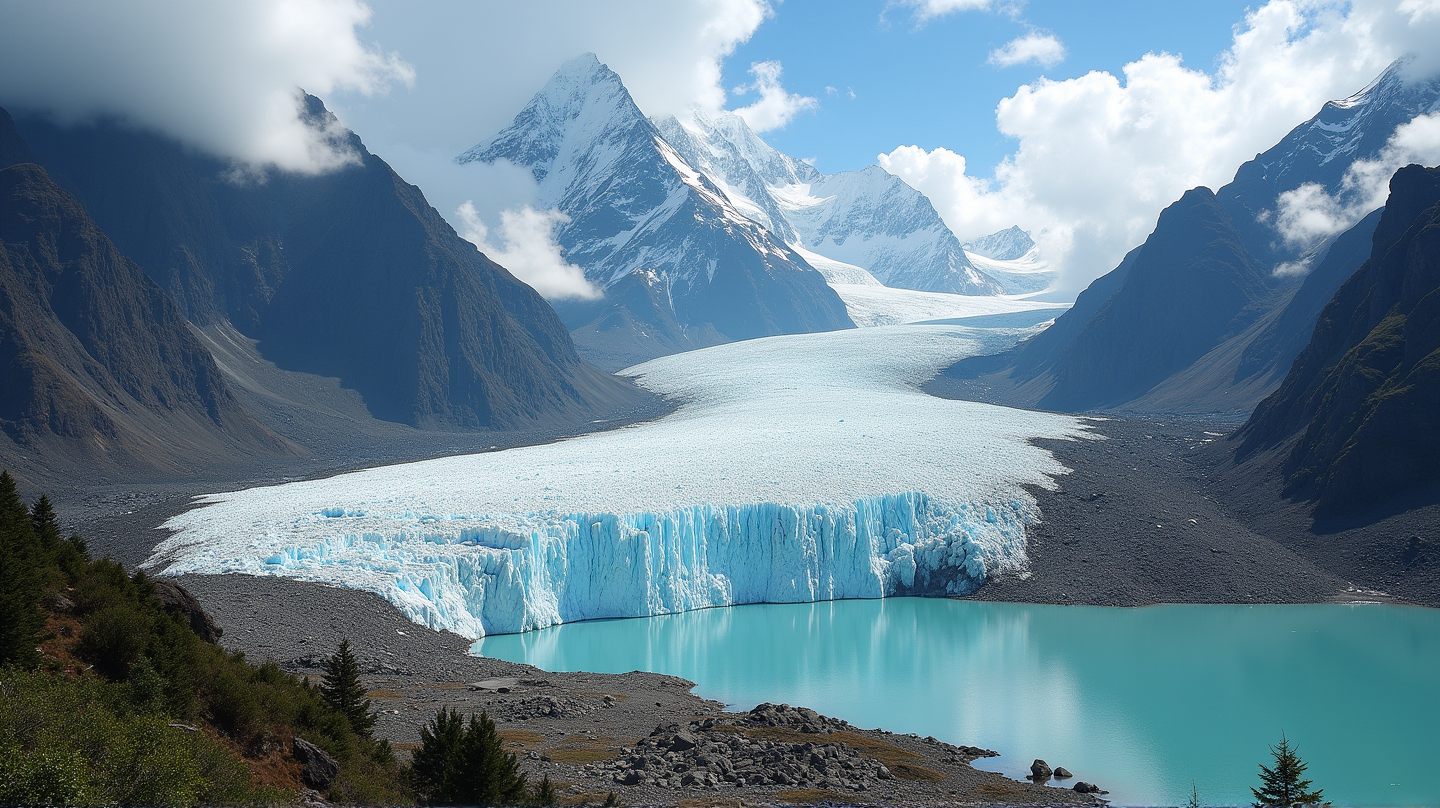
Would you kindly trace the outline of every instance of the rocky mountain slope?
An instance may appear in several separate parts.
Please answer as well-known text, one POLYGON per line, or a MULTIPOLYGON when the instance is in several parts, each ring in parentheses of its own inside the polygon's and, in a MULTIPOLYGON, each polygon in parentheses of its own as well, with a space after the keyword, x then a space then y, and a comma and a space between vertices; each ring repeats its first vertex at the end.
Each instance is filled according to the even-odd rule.
MULTIPOLYGON (((34 163, 20 162, 0 170, 0 391, 0 428, 16 452, 47 456, 56 465, 171 467, 186 468, 248 456, 292 456, 301 450, 268 430, 238 403, 222 373, 173 301, 141 268, 120 253, 79 204, 34 163)), ((7 116, 0 120, 0 136, 10 157, 24 156, 7 116)))
MULTIPOLYGON (((339 144, 355 156, 352 164, 318 177, 273 172, 262 178, 237 176, 233 167, 161 137, 108 123, 62 129, 39 117, 16 122, 36 160, 78 198, 123 254, 135 259, 177 303, 181 314, 201 328, 233 328, 257 341, 261 355, 284 370, 338 378, 343 386, 359 392, 373 417, 427 428, 508 429, 559 421, 583 421, 641 395, 628 385, 581 362, 561 321, 541 297, 458 236, 422 195, 348 132, 339 144)), ((339 127, 317 98, 306 97, 311 122, 332 132, 339 127)))
POLYGON ((1329 297, 1363 260, 1363 246, 1376 219, 1365 218, 1348 233, 1317 245, 1290 244, 1275 230, 1274 215, 1280 194, 1314 182, 1331 194, 1340 192, 1345 171, 1357 160, 1376 157, 1397 126, 1440 107, 1440 80, 1408 81, 1399 63, 1350 99, 1330 103, 1272 148, 1239 168, 1235 180, 1214 193, 1197 188, 1161 216, 1155 231, 1112 272, 1095 281, 1051 328, 1001 356, 977 358, 955 365, 938 384, 969 388, 1009 403, 1067 410, 1113 409, 1149 412, 1244 414, 1279 384, 1329 297), (1307 277, 1274 272, 1277 267, 1304 260, 1313 268, 1307 277), (1164 323, 1189 323, 1185 328, 1156 328, 1164 323), (1196 312, 1206 312, 1206 323, 1195 322, 1196 312), (1163 267, 1153 258, 1167 253, 1163 267))
POLYGON ((671 117, 655 121, 661 133, 691 165, 714 180, 741 211, 789 242, 834 260, 865 268, 884 285, 906 289, 974 295, 1001 294, 1003 286, 976 268, 926 196, 877 166, 827 175, 769 146, 751 131, 737 114, 695 112, 684 121, 671 117))
MULTIPOLYGON (((641 325, 626 328, 622 340, 642 356, 657 356, 677 345, 699 346, 729 340, 853 327, 842 302, 818 271, 770 231, 739 211, 717 185, 687 162, 638 109, 618 76, 589 53, 563 65, 506 129, 459 156, 460 163, 507 161, 530 170, 539 187, 539 205, 560 210, 569 218, 557 227, 556 238, 569 262, 583 268, 587 278, 605 290, 642 270, 657 279, 679 332, 665 320, 642 317, 641 325)), ((603 333, 612 303, 602 300, 592 304, 576 303, 562 307, 567 323, 586 348, 603 354, 608 346, 585 341, 603 333)))
POLYGON ((1278 390, 1261 402, 1242 430, 1241 456, 1289 442, 1284 468, 1289 492, 1315 496, 1328 510, 1344 510, 1380 502, 1406 490, 1440 480, 1440 335, 1440 169, 1411 165, 1393 175, 1386 207, 1375 229, 1368 261, 1348 279, 1324 308, 1311 337, 1278 390))

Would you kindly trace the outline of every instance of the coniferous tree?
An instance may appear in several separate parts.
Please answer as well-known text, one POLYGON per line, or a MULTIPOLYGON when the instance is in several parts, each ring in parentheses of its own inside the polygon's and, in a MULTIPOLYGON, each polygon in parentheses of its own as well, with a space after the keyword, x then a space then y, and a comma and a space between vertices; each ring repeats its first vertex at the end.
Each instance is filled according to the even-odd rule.
POLYGON ((30 515, 33 530, 42 549, 48 553, 53 553, 59 548, 62 538, 58 520, 52 505, 47 496, 42 494, 32 507, 30 515))
POLYGON ((526 775, 520 772, 518 761, 513 753, 505 752, 494 723, 483 710, 479 715, 472 715, 462 743, 459 758, 459 800, 466 805, 509 805, 519 803, 525 797, 526 775))
POLYGON ((557 804, 558 800, 558 796, 551 780, 547 773, 543 777, 538 787, 534 801, 538 806, 553 806, 557 804))
POLYGON ((360 680, 358 666, 347 639, 343 639, 335 654, 327 661, 325 674, 319 689, 324 700, 346 716, 355 732, 362 737, 369 738, 376 718, 371 712, 371 702, 366 696, 366 691, 360 680))
POLYGON ((31 669, 39 663, 36 647, 42 641, 45 618, 39 608, 40 594, 39 574, 42 560, 42 553, 28 512, 18 495, 13 478, 6 472, 0 472, 0 666, 12 664, 31 669))
POLYGON ((1276 764, 1272 768, 1260 763, 1261 788, 1252 790, 1257 806, 1280 806, 1315 805, 1322 801, 1322 789, 1308 791, 1313 781, 1301 778, 1309 765, 1303 762, 1282 731, 1282 738, 1278 745, 1269 747, 1276 764))
POLYGON ((505 752, 494 724, 484 712, 471 716, 467 725, 460 712, 442 708, 429 725, 421 729, 421 746, 412 757, 412 773, 417 791, 423 801, 433 804, 476 805, 509 805, 521 803, 526 796, 526 775, 520 772, 515 754, 505 752))

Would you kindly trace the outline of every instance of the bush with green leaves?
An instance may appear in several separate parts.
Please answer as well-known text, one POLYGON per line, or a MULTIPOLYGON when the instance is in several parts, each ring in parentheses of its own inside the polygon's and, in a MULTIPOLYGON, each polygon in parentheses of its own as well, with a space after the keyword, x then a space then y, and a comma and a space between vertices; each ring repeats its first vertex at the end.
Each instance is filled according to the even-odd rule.
POLYGON ((398 803, 409 797, 388 742, 372 740, 348 712, 332 707, 320 690, 281 670, 273 661, 255 665, 199 638, 184 615, 161 604, 149 579, 105 558, 93 562, 79 537, 62 539, 54 509, 44 496, 27 510, 8 474, 0 471, 0 621, 0 666, 8 686, 30 694, 27 710, 7 710, 0 738, 0 805, 16 803, 117 802, 175 804, 233 800, 249 786, 244 764, 203 733, 186 733, 168 724, 208 725, 243 749, 260 735, 299 735, 333 755, 342 767, 330 796, 346 802, 398 803), (64 610, 81 624, 70 651, 94 667, 81 680, 67 680, 55 663, 43 670, 35 647, 46 640, 46 605, 69 601, 64 610), (75 746, 61 742, 67 722, 76 726, 75 746), (222 770, 245 776, 243 788, 215 773, 222 770))

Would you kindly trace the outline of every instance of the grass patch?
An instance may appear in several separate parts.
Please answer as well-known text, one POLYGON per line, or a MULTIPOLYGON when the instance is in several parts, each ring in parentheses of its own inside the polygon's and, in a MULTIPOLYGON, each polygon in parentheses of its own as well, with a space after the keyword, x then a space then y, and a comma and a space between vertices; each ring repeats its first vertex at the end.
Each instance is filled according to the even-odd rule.
POLYGON ((1034 795, 1030 793, 1020 784, 1002 783, 984 783, 977 787, 974 792, 975 796, 985 801, 1004 802, 1019 802, 1030 801, 1034 799, 1034 795))
POLYGON ((372 699, 385 700, 401 700, 405 697, 395 691, 384 689, 376 689, 368 692, 367 697, 372 699))
POLYGON ((554 761, 577 766, 613 758, 621 754, 621 748, 627 744, 620 740, 602 737, 568 736, 563 742, 543 751, 554 761))
POLYGON ((813 805, 823 803, 845 804, 854 800, 835 791, 820 789, 794 789, 778 792, 776 798, 779 802, 800 805, 813 805))
POLYGON ((498 730, 498 734, 506 747, 512 747, 520 749, 529 749, 537 747, 545 742, 545 737, 539 733, 529 730, 513 729, 498 730))
POLYGON ((744 801, 732 798, 714 797, 690 797, 681 799, 676 802, 677 808, 740 808, 745 805, 744 801))

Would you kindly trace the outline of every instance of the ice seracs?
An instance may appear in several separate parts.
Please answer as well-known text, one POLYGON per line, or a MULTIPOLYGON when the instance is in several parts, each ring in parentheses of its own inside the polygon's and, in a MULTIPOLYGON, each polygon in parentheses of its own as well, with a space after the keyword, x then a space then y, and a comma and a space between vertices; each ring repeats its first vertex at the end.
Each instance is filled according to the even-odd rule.
POLYGON ((662 420, 545 445, 371 469, 330 478, 207 496, 197 508, 166 522, 173 533, 147 565, 166 574, 231 572, 279 576, 357 588, 383 596, 416 622, 476 637, 592 618, 638 616, 729 604, 882 596, 906 592, 954 594, 972 591, 989 576, 1026 569, 1025 528, 1039 517, 1026 485, 1049 487, 1066 469, 1031 439, 1086 437, 1082 419, 934 398, 918 390, 920 383, 961 356, 997 350, 1016 339, 1017 332, 945 326, 901 326, 752 340, 658 359, 628 371, 640 384, 684 403, 662 420))

